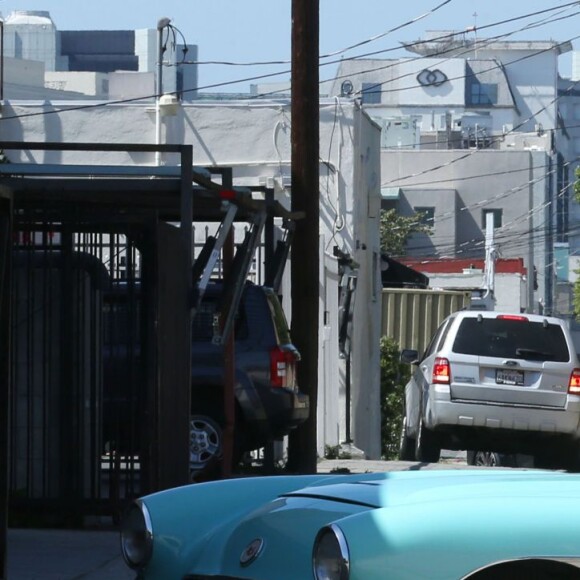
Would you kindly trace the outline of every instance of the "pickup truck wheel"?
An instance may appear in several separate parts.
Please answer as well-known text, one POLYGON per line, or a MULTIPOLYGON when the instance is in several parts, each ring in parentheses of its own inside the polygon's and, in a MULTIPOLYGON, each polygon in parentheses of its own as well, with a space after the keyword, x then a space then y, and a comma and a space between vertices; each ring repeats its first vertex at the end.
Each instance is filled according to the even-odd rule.
POLYGON ((440 458, 441 450, 436 436, 434 432, 426 428, 422 419, 420 419, 415 444, 415 460, 420 462, 437 463, 440 458))
POLYGON ((402 421, 400 441, 399 454, 399 459, 403 461, 415 461, 415 439, 408 436, 407 422, 407 418, 404 414, 402 421))
POLYGON ((216 462, 220 459, 223 451, 223 433, 222 429, 218 423, 210 417, 205 415, 191 415, 190 422, 190 443, 189 447, 190 467, 190 474, 192 478, 216 462))

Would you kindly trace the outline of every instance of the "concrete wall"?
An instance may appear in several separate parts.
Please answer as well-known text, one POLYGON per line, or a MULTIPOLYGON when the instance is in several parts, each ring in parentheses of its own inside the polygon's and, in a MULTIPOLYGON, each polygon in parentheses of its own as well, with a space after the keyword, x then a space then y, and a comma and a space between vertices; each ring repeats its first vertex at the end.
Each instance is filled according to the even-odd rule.
MULTIPOLYGON (((521 312, 527 310, 527 278, 520 274, 496 273, 494 279, 495 310, 509 312, 521 312)), ((429 273, 430 287, 443 289, 448 288, 481 288, 483 280, 483 271, 480 270, 469 273, 459 274, 439 274, 429 273)))

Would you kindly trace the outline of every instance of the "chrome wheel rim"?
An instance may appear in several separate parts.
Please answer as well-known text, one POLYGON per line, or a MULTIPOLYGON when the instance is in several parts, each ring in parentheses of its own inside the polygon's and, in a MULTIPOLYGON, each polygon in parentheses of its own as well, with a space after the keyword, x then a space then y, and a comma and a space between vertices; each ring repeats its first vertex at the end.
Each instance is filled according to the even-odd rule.
POLYGON ((221 431, 218 425, 213 422, 209 417, 192 417, 190 421, 190 439, 189 452, 190 470, 192 474, 204 469, 213 459, 220 457, 222 450, 222 440, 221 431))

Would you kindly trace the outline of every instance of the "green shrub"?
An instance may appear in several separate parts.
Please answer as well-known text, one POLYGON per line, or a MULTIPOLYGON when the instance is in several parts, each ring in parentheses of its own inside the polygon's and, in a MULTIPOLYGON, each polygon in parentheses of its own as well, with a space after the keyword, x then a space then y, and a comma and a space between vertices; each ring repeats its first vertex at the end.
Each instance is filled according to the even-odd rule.
POLYGON ((404 387, 410 377, 411 370, 410 365, 400 362, 400 349, 396 341, 387 337, 382 337, 380 345, 381 353, 381 452, 384 459, 389 460, 398 458, 400 435, 401 429, 404 391, 404 387))

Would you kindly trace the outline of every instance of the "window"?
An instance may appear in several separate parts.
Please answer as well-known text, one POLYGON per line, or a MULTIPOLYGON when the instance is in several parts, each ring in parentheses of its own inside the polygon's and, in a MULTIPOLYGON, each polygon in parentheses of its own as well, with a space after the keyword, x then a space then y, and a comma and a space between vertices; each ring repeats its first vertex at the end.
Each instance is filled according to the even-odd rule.
POLYGON ((428 345, 422 358, 426 358, 441 348, 444 341, 448 333, 454 319, 455 318, 451 318, 451 319, 443 323, 438 329, 435 334, 430 341, 428 345))
POLYGON ((498 103, 498 84, 480 83, 477 79, 473 79, 469 85, 469 93, 467 96, 468 105, 493 105, 498 103))
POLYGON ((434 219, 435 209, 434 207, 415 207, 414 210, 416 214, 420 214, 420 223, 429 227, 433 227, 434 223, 434 219))
POLYGON ((513 359, 528 359, 542 361, 567 362, 570 356, 565 337, 560 326, 536 322, 501 319, 484 319, 480 322, 477 318, 466 318, 462 321, 452 348, 453 352, 479 356, 494 356, 513 359))
POLYGON ((498 228, 502 226, 502 209, 482 209, 482 229, 485 230, 486 228, 487 218, 488 214, 492 216, 493 229, 498 228))
POLYGON ((381 104, 381 83, 362 83, 362 104, 381 104))

